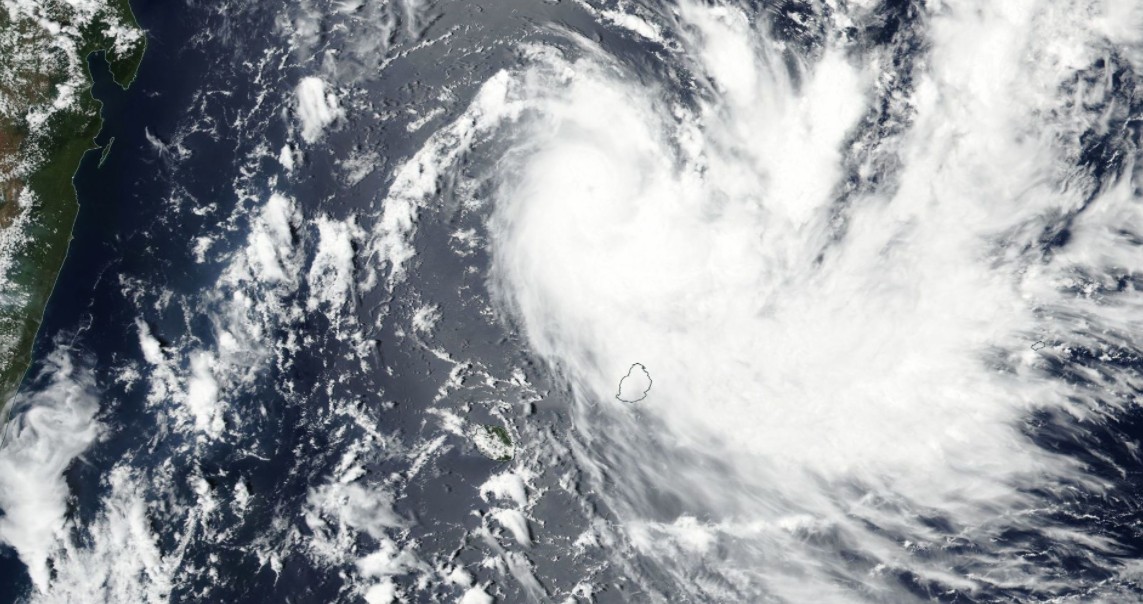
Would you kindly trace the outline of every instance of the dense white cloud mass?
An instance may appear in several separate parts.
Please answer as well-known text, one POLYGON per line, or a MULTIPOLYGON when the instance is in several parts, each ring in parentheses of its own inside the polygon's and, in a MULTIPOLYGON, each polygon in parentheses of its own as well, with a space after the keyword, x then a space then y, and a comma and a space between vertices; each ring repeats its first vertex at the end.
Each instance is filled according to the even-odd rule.
MULTIPOLYGON (((529 68, 511 76, 505 94, 513 146, 498 165, 496 211, 489 225, 494 255, 493 284, 535 348, 578 392, 577 416, 586 435, 580 462, 625 477, 605 498, 628 523, 628 538, 685 583, 716 541, 726 556, 717 580, 693 587, 702 598, 737 598, 762 593, 798 601, 901 600, 903 572, 922 583, 969 590, 996 584, 1050 594, 1060 580, 1020 557, 987 550, 987 544, 1014 530, 1046 533, 1065 550, 1110 553, 1113 543, 1045 523, 1032 492, 1062 491, 1068 483, 1101 488, 1077 463, 1035 445, 1024 429, 1034 414, 1083 416, 1114 411, 1141 380, 1128 370, 1096 369, 1089 383, 1065 379, 1051 370, 1076 347, 1108 354, 1129 344, 1143 317, 1137 295, 1109 298, 1075 293, 1075 287, 1143 269, 1143 259, 1122 229, 1143 219, 1133 192, 1133 159, 1118 180, 1103 186, 1079 165, 1079 134, 1106 125, 1111 111, 1091 111, 1064 93, 1065 85, 1128 40, 1120 28, 1092 15, 1128 14, 1127 3, 959 2, 930 6, 927 55, 911 74, 912 89, 897 89, 885 55, 859 49, 840 31, 807 56, 776 40, 754 16, 732 5, 681 4, 678 56, 699 86, 692 103, 636 77, 584 40, 577 59, 547 48, 532 48, 529 68), (616 403, 616 384, 635 360, 655 368, 655 389, 635 408, 616 403), (884 100, 903 128, 890 136, 870 136, 868 119, 884 100), (704 520, 662 520, 646 484, 704 520), (980 549, 927 555, 946 537, 939 524, 980 549), (1068 246, 1048 251, 1046 244, 1067 227, 1068 246), (652 460, 665 456, 677 461, 668 471, 652 460)), ((1106 99, 1109 84, 1096 78, 1079 94, 1106 99)), ((837 21, 863 18, 859 9, 837 21)))
POLYGON ((16 402, 17 407, 27 407, 9 424, 0 455, 0 541, 13 547, 27 566, 36 588, 47 588, 51 573, 49 560, 70 536, 67 516, 69 492, 64 474, 69 465, 97 439, 103 426, 94 418, 99 408, 93 376, 90 370, 75 365, 67 350, 56 349, 43 367, 44 387, 16 402))
POLYGON ((295 90, 297 106, 297 115, 300 125, 302 138, 308 143, 314 143, 323 135, 325 128, 344 115, 337 97, 333 92, 327 92, 325 83, 321 78, 310 76, 302 79, 297 86, 295 90))
POLYGON ((642 364, 636 363, 631 366, 627 373, 620 381, 616 398, 625 402, 637 402, 644 399, 650 390, 652 384, 652 380, 649 373, 642 364))
MULTIPOLYGON (((946 590, 977 594, 995 588, 1045 597, 1074 588, 1056 567, 1019 554, 1047 544, 1100 573, 1114 573, 1115 542, 1051 518, 1045 511, 1074 489, 1097 494, 1109 486, 1080 463, 1035 441, 1036 431, 1075 438, 1078 424, 1131 405, 1141 379, 1124 364, 1082 365, 1073 359, 1131 356, 1143 305, 1123 279, 1143 269, 1132 225, 1140 222, 1133 147, 1090 161, 1091 135, 1114 137, 1126 110, 1113 85, 1111 55, 1138 68, 1139 43, 1111 18, 1139 20, 1130 2, 1060 4, 1030 0, 1000 4, 966 0, 927 4, 915 30, 887 46, 867 45, 851 36, 853 24, 880 18, 876 2, 822 8, 823 42, 802 47, 771 34, 764 18, 732 3, 683 3, 663 22, 604 19, 667 48, 673 68, 659 81, 633 69, 594 42, 562 31, 572 46, 523 45, 523 67, 490 77, 462 117, 436 134, 397 174, 384 205, 375 250, 397 280, 415 253, 410 241, 419 213, 447 173, 461 192, 495 185, 487 236, 494 260, 489 285, 554 373, 572 386, 577 433, 570 450, 619 524, 614 534, 587 535, 582 543, 626 543, 615 564, 631 553, 649 558, 696 600, 908 601, 946 590), (655 389, 635 406, 616 401, 616 387, 635 361, 655 369, 655 389), (491 170, 468 165, 463 175, 450 172, 468 149, 496 148, 491 170)), ((631 577, 651 594, 667 589, 632 566, 631 577)), ((523 526, 502 514, 500 524, 523 526)))

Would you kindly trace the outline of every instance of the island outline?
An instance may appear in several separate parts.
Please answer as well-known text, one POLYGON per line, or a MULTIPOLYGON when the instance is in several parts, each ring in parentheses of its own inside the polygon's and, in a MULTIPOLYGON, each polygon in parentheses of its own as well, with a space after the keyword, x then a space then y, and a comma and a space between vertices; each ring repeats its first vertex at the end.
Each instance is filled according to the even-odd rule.
POLYGON ((653 380, 645 365, 639 362, 635 362, 630 367, 626 375, 620 379, 615 397, 618 400, 629 403, 634 403, 639 402, 645 399, 653 386, 653 380), (624 382, 633 377, 633 372, 638 368, 646 379, 646 386, 638 397, 624 397, 624 382))

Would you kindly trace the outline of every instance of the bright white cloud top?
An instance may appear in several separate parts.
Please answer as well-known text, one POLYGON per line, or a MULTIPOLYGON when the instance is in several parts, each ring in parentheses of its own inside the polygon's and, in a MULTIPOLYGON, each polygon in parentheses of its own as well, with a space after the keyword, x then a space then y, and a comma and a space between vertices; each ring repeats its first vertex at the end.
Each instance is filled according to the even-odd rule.
MULTIPOLYGON (((765 22, 735 5, 682 2, 671 50, 677 76, 694 84, 685 93, 636 74, 593 42, 574 37, 574 52, 538 45, 525 48, 526 66, 488 80, 467 113, 408 163, 443 171, 465 146, 491 141, 508 148, 484 178, 497 184, 488 228, 494 263, 489 282, 509 314, 522 325, 532 349, 572 386, 582 443, 575 449, 582 465, 629 478, 605 490, 631 551, 654 559, 698 599, 753 599, 764 593, 787 601, 850 602, 861 592, 899 602, 917 596, 901 581, 973 591, 1001 585, 1048 594, 1058 587, 1049 571, 989 545, 1023 535, 1048 535, 1065 550, 1106 556, 1115 544, 1068 528, 1036 510, 1075 484, 1096 494, 1107 485, 1074 460, 1038 443, 1031 426, 1049 424, 1064 434, 1078 429, 1072 419, 1116 412, 1141 385, 1136 373, 1105 366, 1080 382, 1057 371, 1077 349, 1104 356, 1129 347, 1143 317, 1140 297, 1101 295, 1117 276, 1143 270, 1143 260, 1124 225, 1143 224, 1132 163, 1108 182, 1077 166, 1080 134, 1109 119, 1061 93, 1082 69, 1095 69, 1075 94, 1110 99, 1101 56, 1139 41, 1079 6, 1029 1, 943 3, 925 25, 926 54, 915 65, 894 63, 894 48, 860 47, 844 32, 866 9, 836 15, 821 47, 803 51, 771 35, 765 22), (615 373, 636 357, 671 379, 647 406, 616 405, 615 373), (723 552, 716 581, 695 586, 689 580, 715 542, 723 552), (690 516, 669 521, 641 489, 648 483, 690 516), (948 549, 949 534, 971 547, 948 549), (1034 352, 1029 346, 1041 339, 1055 344, 1034 352)), ((1098 9, 1116 14, 1124 3, 1110 2, 1098 9)))
MULTIPOLYGON (((308 143, 313 143, 321 138, 326 128, 345 114, 342 109, 335 93, 326 89, 326 84, 321 78, 313 76, 307 76, 298 83, 295 92, 297 106, 296 110, 303 140, 308 143)), ((291 167, 294 162, 290 159, 282 162, 291 167)))
POLYGON ((652 380, 650 375, 646 368, 640 363, 635 363, 630 368, 628 372, 620 381, 616 398, 622 401, 631 403, 641 401, 646 397, 652 386, 652 380))

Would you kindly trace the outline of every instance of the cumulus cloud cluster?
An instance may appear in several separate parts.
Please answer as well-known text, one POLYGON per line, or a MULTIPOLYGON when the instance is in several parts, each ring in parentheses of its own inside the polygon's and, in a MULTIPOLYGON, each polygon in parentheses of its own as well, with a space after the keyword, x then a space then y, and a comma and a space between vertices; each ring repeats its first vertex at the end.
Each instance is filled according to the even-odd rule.
POLYGON ((302 79, 298 84, 295 90, 297 112, 302 138, 308 143, 313 143, 321 138, 326 128, 344 115, 336 94, 326 89, 326 83, 321 78, 314 76, 309 76, 302 79))

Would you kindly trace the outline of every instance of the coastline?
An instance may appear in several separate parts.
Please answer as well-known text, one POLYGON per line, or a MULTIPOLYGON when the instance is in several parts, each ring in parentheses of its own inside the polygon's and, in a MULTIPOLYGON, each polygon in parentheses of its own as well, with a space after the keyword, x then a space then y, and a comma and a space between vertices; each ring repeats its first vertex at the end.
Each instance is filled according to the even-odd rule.
MULTIPOLYGON (((4 439, 13 401, 31 366, 33 347, 47 306, 68 253, 79 206, 74 179, 83 158, 89 151, 104 149, 95 141, 103 127, 102 102, 93 96, 95 77, 91 70, 90 60, 106 60, 115 84, 125 90, 135 81, 148 44, 127 0, 111 0, 107 9, 82 27, 80 43, 75 49, 76 58, 84 63, 82 88, 75 91, 75 106, 51 113, 36 132, 26 124, 4 124, 10 131, 28 130, 27 141, 16 153, 16 163, 36 162, 25 177, 20 197, 21 207, 29 199, 35 201, 29 212, 32 216, 15 235, 19 244, 8 251, 7 274, 3 275, 9 290, 0 308, 0 332, 4 337, 0 354, 0 427, 0 444, 4 439), (128 46, 108 32, 118 31, 108 25, 110 20, 137 33, 136 42, 128 46)), ((66 73, 55 73, 58 88, 75 82, 74 76, 69 80, 66 73)))

